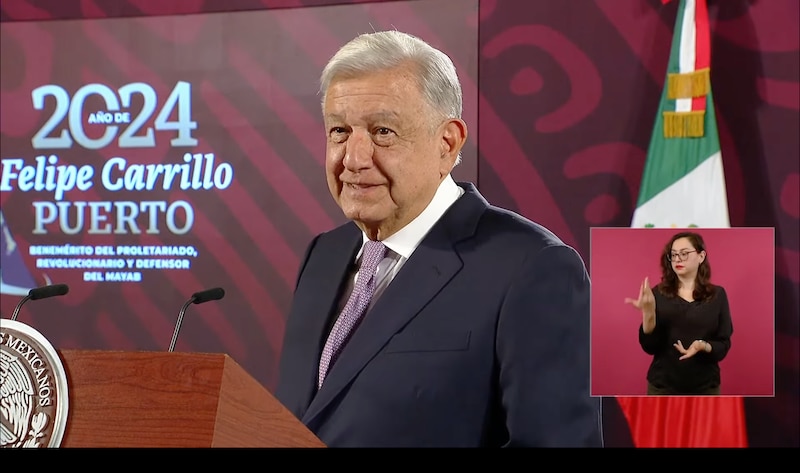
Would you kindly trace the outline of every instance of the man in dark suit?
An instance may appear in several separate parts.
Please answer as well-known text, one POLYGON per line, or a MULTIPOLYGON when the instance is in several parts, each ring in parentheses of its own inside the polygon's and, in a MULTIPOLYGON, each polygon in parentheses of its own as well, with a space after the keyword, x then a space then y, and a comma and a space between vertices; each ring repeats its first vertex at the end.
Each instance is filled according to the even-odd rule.
POLYGON ((590 282, 581 256, 547 229, 512 212, 489 205, 471 183, 456 183, 450 175, 467 137, 467 127, 461 118, 461 87, 451 59, 419 39, 395 30, 360 35, 338 51, 323 71, 321 81, 323 117, 327 133, 326 170, 329 190, 351 222, 313 238, 302 263, 284 338, 276 396, 329 447, 602 447, 600 399, 589 396, 589 341, 590 282))

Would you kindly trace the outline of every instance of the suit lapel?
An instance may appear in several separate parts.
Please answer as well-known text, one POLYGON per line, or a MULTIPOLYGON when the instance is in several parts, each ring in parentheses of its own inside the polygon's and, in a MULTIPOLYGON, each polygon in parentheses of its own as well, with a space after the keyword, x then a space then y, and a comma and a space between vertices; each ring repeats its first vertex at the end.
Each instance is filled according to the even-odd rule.
MULTIPOLYGON (((305 423, 311 422, 387 343, 398 332, 458 273, 462 266, 462 262, 454 247, 455 243, 473 234, 477 220, 486 207, 485 200, 475 198, 468 187, 468 194, 458 200, 432 229, 402 268, 380 298, 366 315, 328 374, 324 383, 303 417, 305 423)), ((473 186, 472 191, 477 194, 473 186)))
POLYGON ((331 319, 338 316, 337 309, 342 288, 362 242, 362 235, 356 225, 347 227, 330 241, 315 250, 322 253, 322 258, 311 267, 305 268, 310 274, 319 274, 319 286, 314 294, 303 294, 302 301, 303 307, 298 311, 312 315, 303 329, 314 335, 305 339, 313 341, 313 345, 304 347, 298 351, 305 358, 294 366, 308 371, 301 376, 308 384, 303 387, 301 393, 305 398, 301 405, 308 406, 317 390, 316 386, 320 354, 326 339, 329 325, 333 323, 331 319))

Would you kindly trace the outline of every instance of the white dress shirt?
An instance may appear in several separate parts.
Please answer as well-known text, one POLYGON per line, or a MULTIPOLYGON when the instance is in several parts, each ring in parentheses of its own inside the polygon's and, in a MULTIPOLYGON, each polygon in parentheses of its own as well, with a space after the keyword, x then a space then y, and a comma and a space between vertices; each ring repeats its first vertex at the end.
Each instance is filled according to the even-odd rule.
MULTIPOLYGON (((465 191, 455 183, 450 174, 441 183, 428 206, 413 220, 394 234, 382 241, 388 250, 385 257, 378 265, 376 272, 376 288, 370 306, 371 307, 384 291, 433 226, 451 206, 465 191)), ((358 274, 357 272, 350 279, 348 287, 344 294, 340 303, 340 311, 344 306, 354 286, 358 274)), ((363 245, 369 238, 364 234, 361 248, 356 256, 357 263, 363 250, 363 245)))

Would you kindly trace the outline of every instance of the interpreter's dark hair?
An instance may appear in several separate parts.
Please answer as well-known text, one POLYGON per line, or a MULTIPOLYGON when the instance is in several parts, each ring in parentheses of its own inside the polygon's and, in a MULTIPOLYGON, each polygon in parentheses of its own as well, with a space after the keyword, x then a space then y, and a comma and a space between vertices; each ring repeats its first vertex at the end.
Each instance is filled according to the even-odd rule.
POLYGON ((709 258, 705 243, 702 237, 699 233, 689 231, 685 231, 674 234, 664 248, 660 257, 660 261, 662 272, 661 282, 658 287, 661 293, 669 297, 677 297, 679 286, 679 279, 672 266, 671 262, 672 246, 675 241, 682 238, 688 239, 693 248, 699 254, 704 253, 704 259, 698 267, 693 294, 694 300, 701 301, 713 298, 715 292, 714 287, 710 282, 711 276, 711 267, 709 262, 709 258))

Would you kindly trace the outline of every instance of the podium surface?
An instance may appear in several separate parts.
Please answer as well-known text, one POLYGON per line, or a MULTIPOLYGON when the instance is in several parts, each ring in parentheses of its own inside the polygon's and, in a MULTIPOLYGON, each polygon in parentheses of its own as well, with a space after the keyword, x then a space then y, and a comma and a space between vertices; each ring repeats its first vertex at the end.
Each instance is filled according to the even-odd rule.
POLYGON ((323 443, 265 388, 226 354, 76 350, 58 350, 67 373, 70 408, 61 447, 326 447, 323 443))

